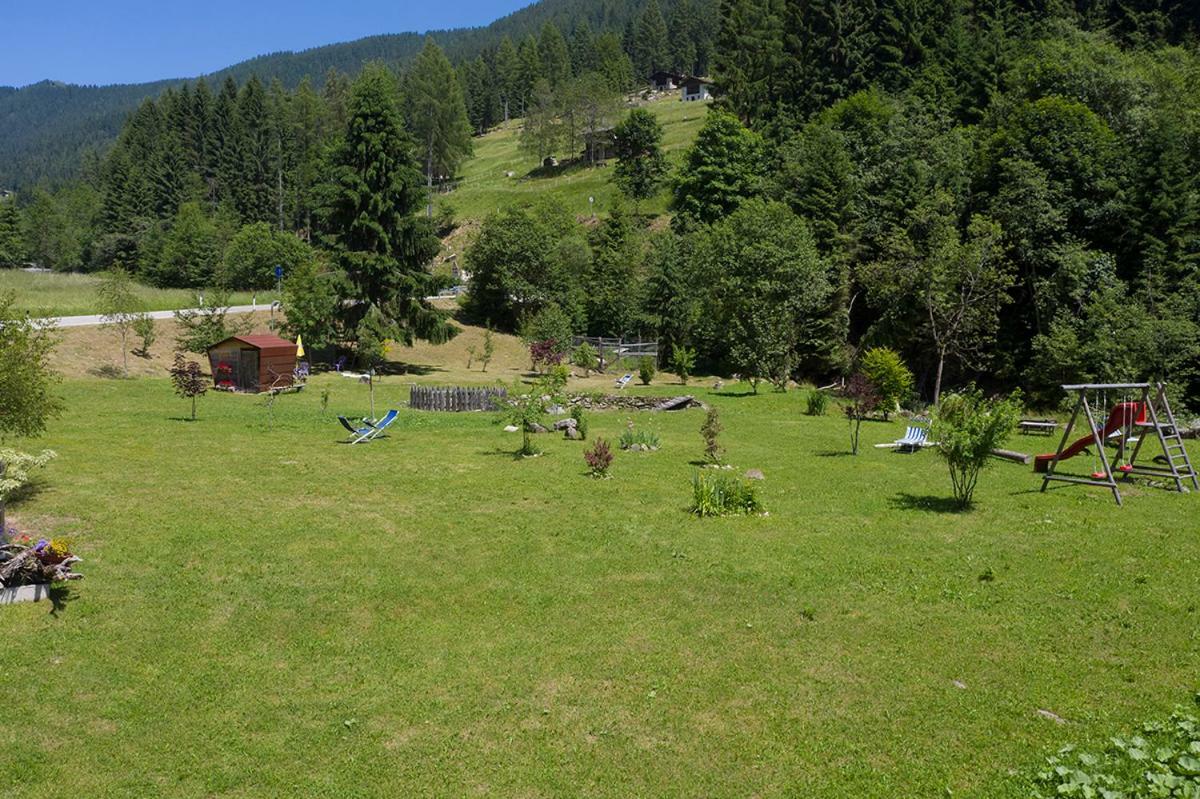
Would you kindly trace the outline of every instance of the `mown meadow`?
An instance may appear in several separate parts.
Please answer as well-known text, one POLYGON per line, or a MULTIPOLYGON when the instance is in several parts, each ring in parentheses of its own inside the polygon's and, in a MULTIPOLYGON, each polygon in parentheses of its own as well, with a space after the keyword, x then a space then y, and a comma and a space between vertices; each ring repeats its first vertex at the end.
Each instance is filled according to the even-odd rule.
MULTIPOLYGON (((658 453, 618 453, 609 480, 586 478, 581 443, 540 435, 543 457, 517 461, 518 434, 505 433, 492 414, 426 414, 403 408, 409 383, 444 381, 435 363, 427 376, 388 376, 376 388, 377 407, 403 407, 388 438, 365 446, 342 446, 335 415, 368 412, 367 387, 329 374, 267 408, 262 398, 208 394, 194 423, 166 380, 71 379, 62 387, 68 410, 40 443, 60 454, 10 513, 19 528, 72 537, 86 577, 57 602, 0 607, 5 719, 0 725, 0 782, 5 796, 830 796, 1025 796, 1027 776, 1064 742, 1101 742, 1190 699, 1200 656, 1197 634, 1197 496, 1132 485, 1120 510, 1105 491, 1066 486, 1042 493, 1030 467, 998 461, 985 474, 972 512, 950 513, 946 470, 931 450, 909 456, 869 446, 901 435, 904 419, 864 424, 862 454, 851 457, 845 420, 804 416, 803 392, 745 394, 745 387, 695 383, 686 390, 720 410, 729 464, 765 473, 759 492, 769 515, 702 519, 689 515, 690 483, 702 451, 700 411, 590 414, 591 434, 615 440, 630 419, 662 439, 658 453)), ((1053 443, 1017 436, 1012 447, 1038 453, 1053 443)), ((674 396, 685 389, 664 380, 640 391, 674 396)))

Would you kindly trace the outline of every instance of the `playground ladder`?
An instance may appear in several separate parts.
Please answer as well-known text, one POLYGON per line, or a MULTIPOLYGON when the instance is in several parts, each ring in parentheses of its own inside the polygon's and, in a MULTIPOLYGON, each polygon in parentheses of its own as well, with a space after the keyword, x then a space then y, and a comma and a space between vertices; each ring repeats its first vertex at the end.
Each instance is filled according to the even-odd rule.
POLYGON ((1197 474, 1192 465, 1185 445, 1166 395, 1164 384, 1157 385, 1157 399, 1163 410, 1166 424, 1160 424, 1155 411, 1155 404, 1148 404, 1152 421, 1158 434, 1170 474, 1180 492, 1187 492, 1184 480, 1190 480, 1194 489, 1200 490, 1200 484, 1197 480, 1197 474))

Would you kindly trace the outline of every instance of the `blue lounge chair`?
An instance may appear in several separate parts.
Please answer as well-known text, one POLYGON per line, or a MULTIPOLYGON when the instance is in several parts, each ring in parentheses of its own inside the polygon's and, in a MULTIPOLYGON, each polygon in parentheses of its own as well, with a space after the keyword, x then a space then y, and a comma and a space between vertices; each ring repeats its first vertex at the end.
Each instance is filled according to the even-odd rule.
POLYGON ((897 448, 910 452, 914 452, 926 444, 927 440, 928 432, 926 428, 913 426, 909 426, 904 437, 894 442, 897 448))
POLYGON ((388 411, 386 415, 377 421, 373 422, 364 418, 358 426, 342 415, 338 417, 339 421, 352 435, 352 439, 347 443, 354 444, 366 441, 370 441, 381 435, 385 429, 393 423, 398 417, 398 411, 394 409, 388 411))
POLYGON ((624 389, 632 381, 633 377, 631 373, 627 373, 616 381, 616 389, 624 389))

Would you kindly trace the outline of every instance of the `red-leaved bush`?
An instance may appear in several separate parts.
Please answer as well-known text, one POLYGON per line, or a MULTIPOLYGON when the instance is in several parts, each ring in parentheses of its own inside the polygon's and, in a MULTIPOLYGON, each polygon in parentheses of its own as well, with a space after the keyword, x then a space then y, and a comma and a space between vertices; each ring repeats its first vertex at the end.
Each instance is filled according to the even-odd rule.
POLYGON ((584 452, 584 459, 588 466, 590 474, 595 477, 605 477, 614 457, 607 441, 602 438, 597 438, 592 448, 584 452))

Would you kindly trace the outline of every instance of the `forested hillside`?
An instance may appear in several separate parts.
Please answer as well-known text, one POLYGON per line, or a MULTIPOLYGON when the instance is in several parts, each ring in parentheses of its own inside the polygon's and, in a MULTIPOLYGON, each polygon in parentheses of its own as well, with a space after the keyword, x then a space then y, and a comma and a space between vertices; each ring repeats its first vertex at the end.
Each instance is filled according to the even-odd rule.
MULTIPOLYGON (((106 148, 115 138, 127 116, 145 99, 156 97, 169 87, 179 89, 186 81, 182 78, 143 84, 108 86, 75 86, 47 80, 21 89, 0 86, 0 188, 30 187, 42 182, 56 185, 77 176, 87 153, 106 148)), ((623 37, 646 5, 648 0, 543 0, 483 27, 430 32, 454 63, 470 61, 481 55, 489 59, 506 37, 517 45, 540 32, 548 22, 568 36, 579 27, 598 32, 612 31, 623 37)), ((295 52, 283 52, 264 55, 202 77, 213 87, 230 78, 240 85, 253 76, 266 85, 277 79, 287 89, 295 89, 306 76, 319 91, 331 70, 353 77, 369 61, 379 61, 398 67, 407 64, 421 48, 424 34, 406 33, 377 36, 295 52)), ((697 32, 705 32, 716 15, 716 0, 679 0, 670 6, 688 27, 703 26, 697 32)), ((682 37, 690 43, 692 35, 682 37)))
POLYGON ((826 379, 852 373, 866 349, 886 346, 914 368, 919 393, 935 402, 943 387, 976 381, 995 389, 1023 388, 1037 404, 1058 402, 1062 382, 1167 379, 1180 400, 1200 411, 1200 59, 1194 43, 1198 12, 1185 4, 929 0, 724 0, 718 25, 695 28, 696 15, 649 1, 622 33, 543 23, 536 36, 506 37, 477 57, 454 59, 430 40, 404 69, 374 66, 363 79, 332 71, 323 86, 250 80, 188 84, 140 105, 110 152, 60 191, 29 191, 0 206, 0 264, 30 258, 59 270, 129 269, 156 286, 252 288, 273 283, 273 264, 287 266, 288 323, 308 341, 328 343, 369 358, 383 340, 437 337, 447 329, 413 296, 429 287, 438 234, 453 231, 456 179, 516 180, 497 164, 464 170, 479 132, 505 121, 543 187, 577 173, 611 181, 620 190, 610 208, 585 208, 586 198, 555 191, 459 195, 483 219, 461 262, 472 278, 464 312, 477 321, 565 347, 572 334, 656 336, 666 357, 784 387, 793 378, 826 379), (639 76, 657 67, 712 73, 717 101, 682 157, 665 157, 662 120, 628 100, 639 76), (431 217, 428 190, 445 189, 431 217))

